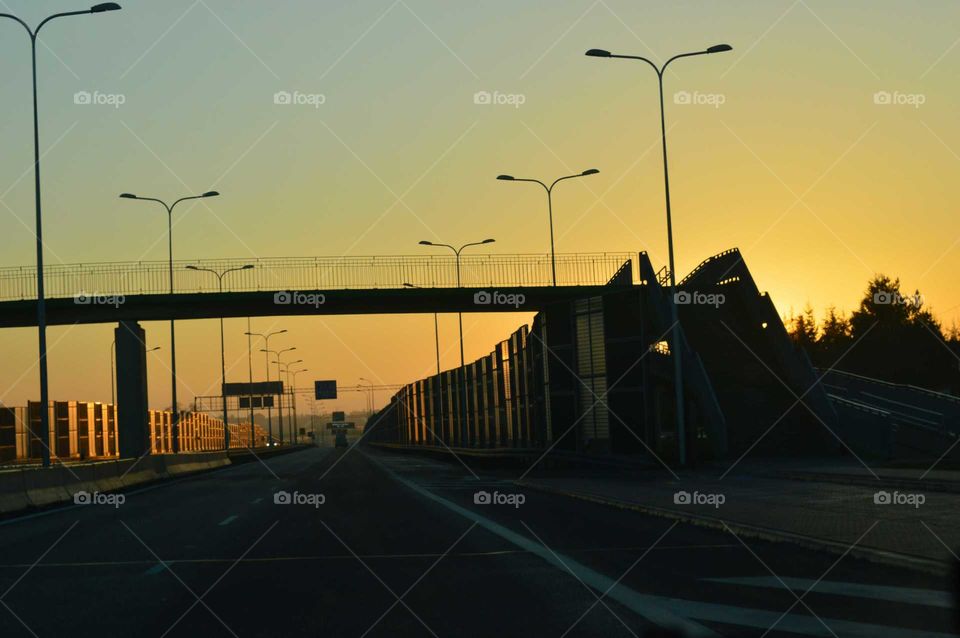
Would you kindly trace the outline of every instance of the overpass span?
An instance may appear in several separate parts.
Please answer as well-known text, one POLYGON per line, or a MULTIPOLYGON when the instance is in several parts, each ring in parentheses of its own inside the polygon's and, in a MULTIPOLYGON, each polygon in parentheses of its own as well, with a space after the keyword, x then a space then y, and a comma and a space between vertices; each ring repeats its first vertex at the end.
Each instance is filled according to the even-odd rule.
MULTIPOLYGON (((599 294, 615 275, 628 271, 633 282, 636 253, 557 254, 558 286, 551 286, 550 255, 471 255, 461 257, 461 287, 457 287, 456 259, 451 255, 401 256, 371 256, 193 260, 174 262, 174 295, 169 294, 169 261, 151 261, 52 265, 44 268, 48 324, 53 325, 131 321, 299 315, 536 311, 556 301, 599 294), (221 272, 249 264, 255 268, 233 272, 224 277, 222 293, 216 276, 187 266, 221 272)), ((0 327, 36 326, 36 271, 34 267, 0 267, 0 327)))

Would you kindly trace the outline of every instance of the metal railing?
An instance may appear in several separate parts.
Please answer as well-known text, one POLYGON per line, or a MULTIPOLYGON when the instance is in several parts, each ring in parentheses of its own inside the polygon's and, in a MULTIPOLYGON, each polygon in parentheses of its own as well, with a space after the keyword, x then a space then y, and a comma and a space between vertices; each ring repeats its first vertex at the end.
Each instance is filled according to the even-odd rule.
MULTIPOLYGON (((231 273, 224 278, 224 292, 288 290, 397 289, 408 283, 418 287, 456 287, 456 261, 452 255, 365 256, 198 260, 174 262, 174 288, 177 293, 217 292, 217 278, 210 274, 186 269, 187 265, 220 271, 252 264, 254 268, 231 273)), ((45 290, 47 298, 68 298, 80 295, 118 295, 161 294, 169 292, 169 261, 139 261, 127 262, 46 265, 45 270, 45 290)), ((529 254, 495 255, 465 255, 461 257, 462 286, 467 287, 527 287, 552 285, 550 255, 529 254)), ((632 253, 557 254, 557 285, 604 285, 629 260, 635 261, 632 253)), ((36 268, 30 267, 0 267, 0 301, 36 299, 36 268)))

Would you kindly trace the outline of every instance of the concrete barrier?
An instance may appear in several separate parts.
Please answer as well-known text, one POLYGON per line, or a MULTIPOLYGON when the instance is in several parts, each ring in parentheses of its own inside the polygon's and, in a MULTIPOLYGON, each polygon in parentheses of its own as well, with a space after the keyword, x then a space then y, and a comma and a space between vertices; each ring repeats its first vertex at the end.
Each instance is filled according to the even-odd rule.
POLYGON ((118 488, 129 487, 162 479, 168 477, 163 459, 149 455, 137 459, 117 461, 116 469, 118 474, 117 478, 118 488))
POLYGON ((120 472, 118 471, 119 461, 106 461, 93 464, 96 479, 97 491, 102 492, 110 492, 119 489, 122 485, 120 478, 119 480, 120 472))
POLYGON ((26 494, 24 480, 24 471, 20 469, 11 470, 0 472, 0 514, 21 510, 29 506, 26 494))
POLYGON ((82 492, 90 494, 99 490, 96 474, 96 468, 92 465, 74 465, 64 469, 65 487, 70 499, 73 499, 75 494, 82 492))
POLYGON ((62 465, 55 465, 48 468, 24 470, 24 481, 26 496, 30 505, 40 507, 72 500, 73 496, 66 487, 72 478, 62 465))
POLYGON ((66 465, 57 464, 49 468, 35 467, 0 471, 0 515, 33 507, 41 507, 61 503, 73 502, 76 493, 113 492, 130 487, 164 479, 178 477, 231 465, 231 459, 224 452, 200 452, 162 455, 148 455, 138 459, 128 459, 66 465))
POLYGON ((164 455, 163 460, 165 464, 167 475, 171 477, 179 476, 184 474, 207 470, 230 465, 231 462, 227 455, 222 452, 200 452, 174 455, 164 455))

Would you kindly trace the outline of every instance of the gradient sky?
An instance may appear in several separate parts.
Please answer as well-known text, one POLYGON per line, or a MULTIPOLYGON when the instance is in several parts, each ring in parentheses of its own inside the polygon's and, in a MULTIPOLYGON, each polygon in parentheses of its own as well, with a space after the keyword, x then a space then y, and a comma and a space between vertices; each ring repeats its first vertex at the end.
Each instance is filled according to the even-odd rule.
MULTIPOLYGON (((564 183, 555 192, 557 252, 649 251, 657 268, 666 261, 656 77, 642 62, 585 58, 582 53, 593 46, 657 59, 726 41, 735 52, 677 62, 666 78, 677 263, 681 275, 715 252, 739 246, 761 289, 769 291, 781 315, 809 304, 852 309, 875 272, 900 277, 908 291, 918 287, 946 326, 960 319, 960 217, 960 131, 955 114, 960 110, 960 5, 951 0, 826 2, 819 0, 598 2, 387 0, 350 2, 211 0, 124 1, 122 12, 65 19, 45 26, 38 57, 47 263, 167 259, 163 209, 116 199, 122 190, 172 199, 215 187, 224 197, 181 209, 174 222, 177 258, 421 254, 420 239, 458 243, 493 236, 495 253, 547 252, 549 245, 543 194, 533 186, 494 181, 501 172, 546 179, 596 166, 600 175, 564 183), (325 96, 320 107, 273 104, 277 90, 325 96), (475 91, 524 95, 523 106, 474 104, 475 91), (124 95, 124 105, 76 105, 77 91, 124 95), (920 104, 876 104, 880 90, 920 104), (678 91, 723 104, 677 104, 678 91)), ((254 330, 289 329, 271 346, 296 346, 310 377, 405 383, 434 370, 432 315, 394 317, 255 319, 254 330)), ((0 20, 0 148, 0 266, 34 264, 29 44, 20 26, 0 20)), ((113 325, 49 329, 52 398, 109 401, 109 354, 113 325)), ((178 323, 178 367, 182 376, 181 400, 214 392, 219 376, 219 324, 206 320, 178 323)), ((0 402, 15 406, 37 396, 36 330, 0 331, 0 402)), ((465 316, 467 358, 483 355, 531 315, 465 316)), ((145 323, 149 344, 164 347, 150 362, 150 401, 154 408, 169 405, 168 334, 165 323, 145 323)), ((3 0, 0 7, 34 24, 50 13, 84 7, 84 1, 3 0)), ((228 379, 247 379, 245 319, 227 320, 228 379)), ((456 316, 440 318, 444 367, 457 365, 456 316)), ((356 393, 326 409, 361 407, 356 393)), ((263 377, 263 357, 257 352, 254 374, 263 377)))

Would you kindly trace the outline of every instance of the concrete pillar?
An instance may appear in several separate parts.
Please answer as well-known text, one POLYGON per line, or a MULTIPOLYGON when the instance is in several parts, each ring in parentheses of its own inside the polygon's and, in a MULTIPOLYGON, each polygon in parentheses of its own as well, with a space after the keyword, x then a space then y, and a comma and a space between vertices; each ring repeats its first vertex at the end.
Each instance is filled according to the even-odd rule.
POLYGON ((116 347, 117 401, 117 433, 120 458, 137 458, 150 453, 149 418, 148 407, 145 334, 138 322, 121 322, 115 330, 116 347))

